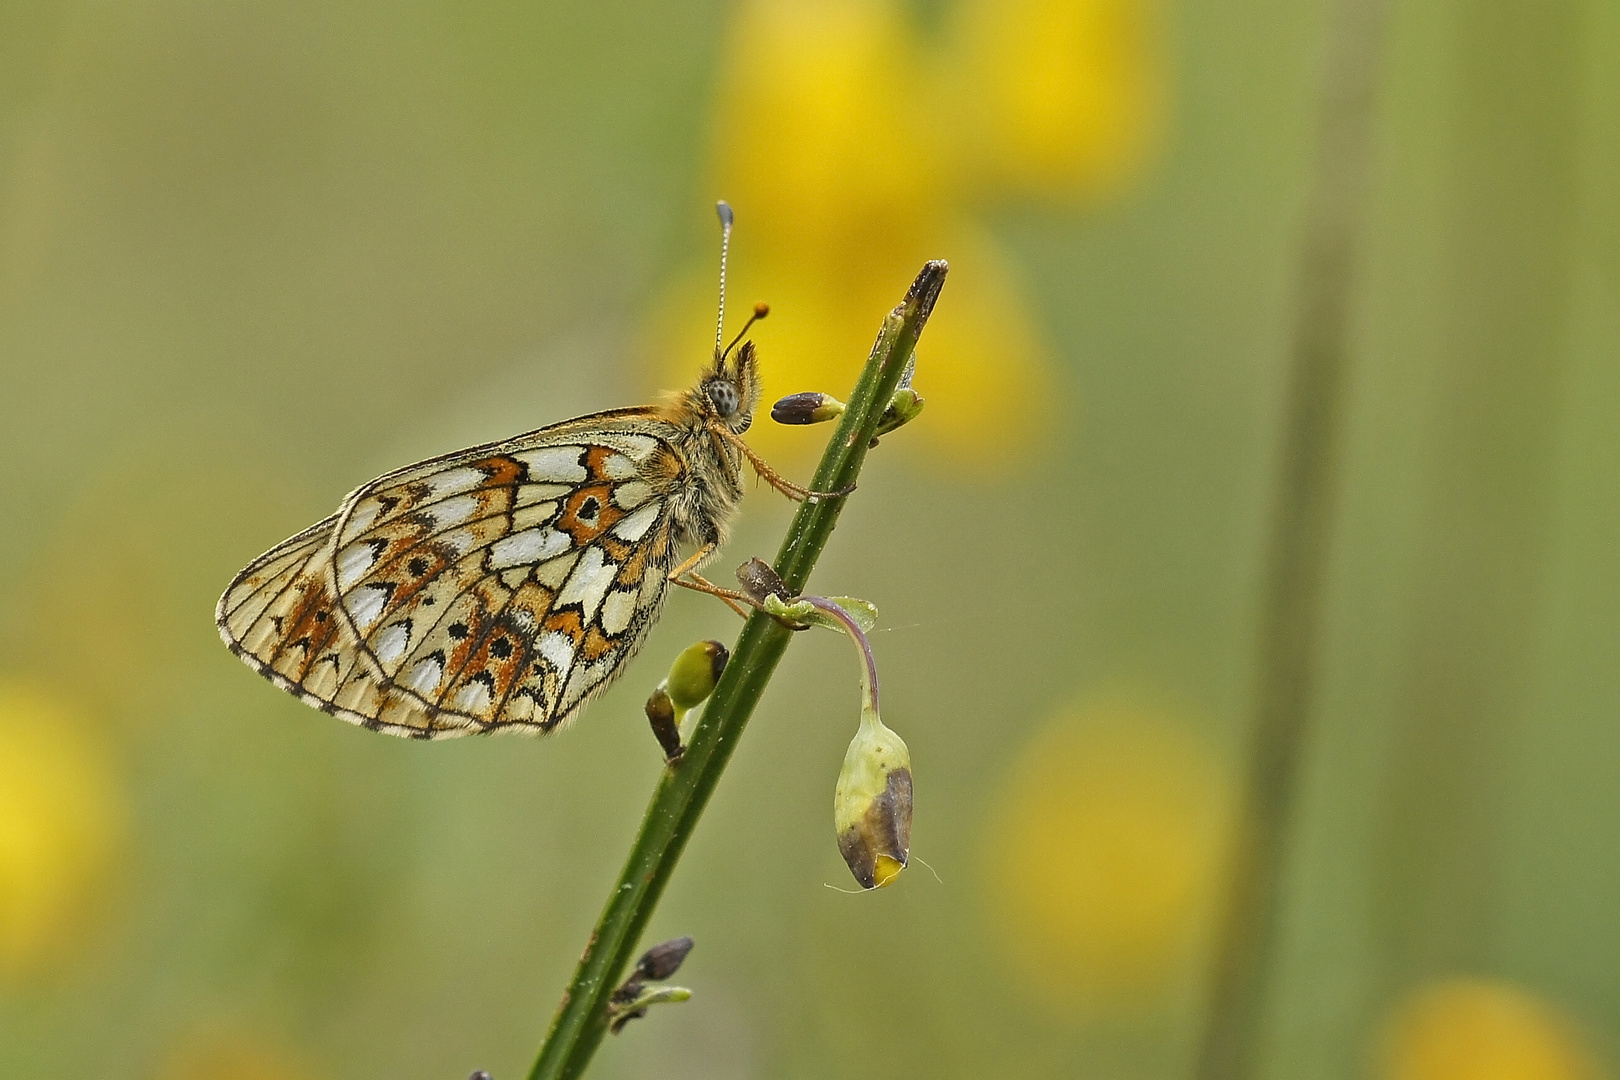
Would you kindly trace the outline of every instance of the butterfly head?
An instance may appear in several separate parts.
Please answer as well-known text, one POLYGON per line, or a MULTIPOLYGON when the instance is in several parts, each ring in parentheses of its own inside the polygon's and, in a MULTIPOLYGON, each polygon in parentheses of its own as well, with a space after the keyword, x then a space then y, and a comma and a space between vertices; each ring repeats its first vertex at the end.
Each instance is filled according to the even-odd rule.
POLYGON ((738 435, 749 429, 761 392, 757 355, 752 341, 742 344, 729 359, 726 355, 719 356, 705 373, 699 395, 707 415, 738 435))

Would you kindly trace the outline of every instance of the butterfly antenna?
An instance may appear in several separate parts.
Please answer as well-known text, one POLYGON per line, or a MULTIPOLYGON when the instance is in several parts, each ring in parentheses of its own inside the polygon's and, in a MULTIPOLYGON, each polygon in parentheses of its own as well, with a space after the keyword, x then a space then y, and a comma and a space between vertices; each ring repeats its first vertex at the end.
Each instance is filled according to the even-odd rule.
POLYGON ((722 362, 746 335, 751 327, 757 322, 768 316, 770 309, 766 303, 757 303, 751 316, 743 328, 731 341, 720 355, 722 362))
POLYGON ((727 350, 722 350, 724 317, 725 317, 725 292, 727 259, 730 239, 734 218, 733 211, 727 202, 720 200, 716 206, 722 229, 722 236, 719 283, 719 299, 716 334, 715 357, 717 361, 723 360, 727 350))

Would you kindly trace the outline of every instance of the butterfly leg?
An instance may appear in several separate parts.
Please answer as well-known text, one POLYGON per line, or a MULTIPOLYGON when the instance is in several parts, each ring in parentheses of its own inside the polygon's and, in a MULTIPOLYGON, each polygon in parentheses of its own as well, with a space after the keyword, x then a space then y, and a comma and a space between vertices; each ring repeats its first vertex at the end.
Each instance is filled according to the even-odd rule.
POLYGON ((837 492, 817 492, 789 481, 774 470, 741 438, 722 425, 714 424, 710 429, 737 447, 747 458, 759 476, 780 493, 796 501, 816 501, 846 496, 855 490, 854 483, 837 492))
POLYGON ((718 597, 740 616, 746 618, 749 612, 739 605, 738 601, 753 606, 757 606, 753 600, 745 594, 738 591, 724 589, 709 582, 696 573, 696 569, 718 546, 712 542, 706 544, 667 575, 668 581, 679 586, 718 597))
POLYGON ((676 582, 676 584, 718 597, 740 616, 747 618, 750 612, 737 601, 754 605, 752 599, 739 591, 725 589, 715 585, 695 572, 688 572, 686 580, 676 582))

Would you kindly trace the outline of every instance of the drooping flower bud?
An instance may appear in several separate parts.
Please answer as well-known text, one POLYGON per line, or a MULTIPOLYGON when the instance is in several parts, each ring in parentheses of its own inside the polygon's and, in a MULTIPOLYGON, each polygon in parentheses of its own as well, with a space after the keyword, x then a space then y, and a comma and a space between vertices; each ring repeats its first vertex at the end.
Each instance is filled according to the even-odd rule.
POLYGON ((863 601, 800 595, 791 605, 773 598, 765 610, 840 629, 855 644, 859 658, 862 690, 860 727, 848 748, 835 788, 834 823, 839 850, 859 884, 868 889, 886 886, 899 876, 908 863, 913 804, 913 786, 908 747, 898 735, 883 724, 879 711, 878 684, 874 655, 865 631, 876 618, 876 611, 863 601))
POLYGON ((875 708, 863 708, 860 728, 847 750, 835 791, 834 821, 839 849, 858 882, 866 889, 882 887, 893 881, 908 864, 913 792, 908 749, 902 739, 882 723, 875 708))

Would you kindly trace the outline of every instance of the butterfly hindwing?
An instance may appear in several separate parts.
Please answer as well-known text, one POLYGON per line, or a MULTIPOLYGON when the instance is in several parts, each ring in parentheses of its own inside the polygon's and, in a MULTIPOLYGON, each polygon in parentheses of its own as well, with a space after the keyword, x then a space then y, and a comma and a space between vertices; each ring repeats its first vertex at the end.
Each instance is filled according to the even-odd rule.
POLYGON ((321 645, 325 644, 336 628, 326 584, 325 557, 337 519, 335 514, 276 546, 239 573, 222 596, 216 608, 216 622, 225 641, 244 660, 287 689, 297 691, 321 645))
POLYGON ((550 731, 570 718, 614 677, 638 647, 657 615, 674 553, 667 502, 671 450, 655 418, 642 410, 586 418, 400 470, 354 492, 336 518, 324 573, 353 662, 322 687, 341 715, 367 709, 357 685, 366 683, 390 701, 419 713, 427 726, 408 733, 431 736, 511 728, 550 731))

